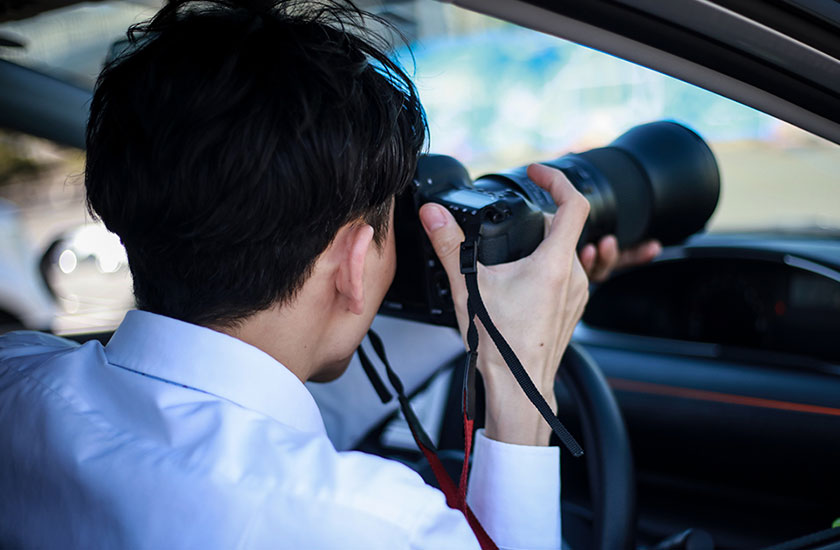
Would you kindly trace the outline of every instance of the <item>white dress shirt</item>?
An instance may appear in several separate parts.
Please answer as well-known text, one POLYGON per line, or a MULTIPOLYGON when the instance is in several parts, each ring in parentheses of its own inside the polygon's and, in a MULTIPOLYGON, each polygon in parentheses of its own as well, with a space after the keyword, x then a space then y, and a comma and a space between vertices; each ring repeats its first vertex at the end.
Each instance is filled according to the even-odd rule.
MULTIPOLYGON (((51 335, 24 331, 0 337, 0 546, 32 548, 212 548, 471 549, 479 546, 461 513, 447 507, 441 492, 424 484, 415 472, 396 462, 358 452, 338 452, 329 439, 316 403, 298 378, 269 355, 241 341, 215 331, 145 312, 131 311, 105 347, 95 341, 79 345, 51 335)), ((478 433, 467 500, 495 542, 502 548, 560 548, 559 448, 516 446, 493 441, 478 433)))

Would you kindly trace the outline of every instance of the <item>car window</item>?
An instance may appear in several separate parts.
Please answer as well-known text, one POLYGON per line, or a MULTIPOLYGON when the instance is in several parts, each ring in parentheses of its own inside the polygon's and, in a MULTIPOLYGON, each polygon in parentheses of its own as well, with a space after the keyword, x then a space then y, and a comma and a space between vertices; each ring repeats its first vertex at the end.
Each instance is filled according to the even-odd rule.
MULTIPOLYGON (((431 126, 431 152, 453 155, 467 165, 474 176, 605 145, 632 126, 656 120, 671 119, 693 128, 709 143, 718 161, 722 177, 721 200, 708 228, 712 231, 743 229, 822 227, 840 229, 840 189, 837 185, 837 174, 840 169, 840 146, 749 107, 652 70, 579 45, 448 5, 422 4, 419 37, 412 45, 415 77, 431 126)), ((412 68, 412 56, 404 47, 399 53, 404 65, 412 68)))
MULTIPOLYGON (((753 109, 678 80, 588 48, 438 2, 394 2, 376 8, 405 32, 411 47, 397 45, 393 55, 414 75, 430 124, 430 151, 457 157, 475 176, 604 145, 634 125, 661 119, 675 120, 694 129, 708 141, 718 160, 722 175, 721 201, 707 228, 711 231, 776 228, 840 229, 840 194, 835 181, 840 165, 840 147, 753 109)), ((0 136, 0 196, 8 203, 28 253, 13 261, 27 265, 25 277, 35 277, 42 294, 39 318, 51 316, 53 329, 61 334, 113 329, 132 305, 130 275, 118 239, 96 224, 85 210, 83 192, 83 152, 7 131, 0 136)), ((128 26, 153 14, 154 7, 126 2, 79 5, 0 26, 0 34, 26 47, 0 47, 0 56, 90 88, 111 44, 123 37, 128 26)), ((0 303, 0 318, 11 305, 0 303)))

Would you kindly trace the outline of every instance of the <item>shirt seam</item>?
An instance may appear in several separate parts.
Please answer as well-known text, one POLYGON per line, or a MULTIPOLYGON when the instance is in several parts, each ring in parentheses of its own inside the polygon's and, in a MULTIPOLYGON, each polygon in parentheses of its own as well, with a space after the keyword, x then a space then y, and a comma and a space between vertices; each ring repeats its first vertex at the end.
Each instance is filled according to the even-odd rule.
MULTIPOLYGON (((75 407, 76 403, 39 378, 20 370, 15 372, 22 378, 24 378, 39 387, 45 390, 51 395, 63 402, 78 417, 84 419, 84 421, 98 430, 113 437, 119 437, 121 434, 129 432, 122 432, 109 423, 95 420, 89 414, 84 414, 75 407)), ((139 443, 146 440, 138 438, 132 440, 139 443)), ((87 404, 86 400, 77 400, 83 403, 87 404)))
POLYGON ((137 370, 131 368, 108 360, 105 365, 112 365, 125 371, 169 385, 179 388, 197 392, 201 394, 207 395, 235 406, 243 410, 254 413, 267 420, 278 424, 302 434, 312 434, 323 435, 322 431, 305 430, 282 421, 267 413, 245 405, 224 396, 205 390, 173 381, 137 370))

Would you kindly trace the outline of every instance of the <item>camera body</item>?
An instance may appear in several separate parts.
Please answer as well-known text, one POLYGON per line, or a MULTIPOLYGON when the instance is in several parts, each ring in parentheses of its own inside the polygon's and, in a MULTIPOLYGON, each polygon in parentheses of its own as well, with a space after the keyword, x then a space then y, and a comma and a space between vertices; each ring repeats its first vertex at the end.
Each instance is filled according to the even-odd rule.
MULTIPOLYGON (((418 210, 424 203, 435 202, 448 208, 464 231, 477 231, 480 236, 477 258, 483 265, 493 265, 517 260, 530 254, 543 239, 546 227, 545 213, 555 213, 556 207, 550 195, 527 177, 525 167, 483 176, 473 182, 464 166, 453 158, 442 155, 422 155, 409 189, 396 198, 394 220, 397 251, 397 268, 395 277, 379 313, 440 325, 457 326, 447 277, 419 221, 418 210)), ((559 169, 590 202, 590 213, 579 242, 579 247, 610 234, 615 235, 622 249, 647 239, 656 238, 666 245, 678 243, 703 228, 714 211, 719 198, 720 180, 717 164, 709 146, 693 131, 677 123, 662 121, 634 127, 606 147, 568 155, 541 163, 559 169)))
POLYGON ((481 241, 478 259, 482 264, 491 265, 511 261, 529 254, 542 240, 544 233, 544 217, 540 208, 509 187, 495 184, 494 180, 478 180, 473 184, 462 164, 450 157, 441 155, 426 155, 419 161, 412 195, 415 211, 425 202, 435 202, 448 208, 462 228, 477 226, 481 241))
POLYGON ((422 205, 428 202, 435 202, 447 208, 462 228, 477 228, 481 241, 478 250, 478 261, 487 266, 512 261, 530 254, 543 239, 545 230, 543 210, 515 190, 491 180, 473 183, 464 166, 452 157, 441 155, 424 155, 419 160, 417 170, 409 191, 397 197, 395 208, 395 227, 397 247, 397 271, 394 282, 385 299, 381 312, 401 317, 442 325, 457 326, 447 276, 420 224, 417 212, 422 205))

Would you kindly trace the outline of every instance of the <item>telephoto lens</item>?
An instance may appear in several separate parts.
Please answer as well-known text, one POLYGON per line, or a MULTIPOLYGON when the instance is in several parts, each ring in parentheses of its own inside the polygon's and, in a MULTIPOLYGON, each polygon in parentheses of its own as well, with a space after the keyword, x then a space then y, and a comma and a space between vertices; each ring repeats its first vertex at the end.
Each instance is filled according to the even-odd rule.
MULTIPOLYGON (((627 248, 644 240, 654 238, 666 245, 679 243, 703 228, 716 208, 720 190, 719 170, 714 155, 703 139, 687 127, 674 122, 660 121, 634 127, 613 141, 609 146, 569 155, 541 163, 561 170, 571 182, 590 201, 590 213, 581 242, 594 242, 606 235, 616 235, 620 248, 627 248)), ((475 188, 497 189, 501 187, 515 188, 544 212, 552 213, 557 209, 549 194, 526 177, 526 166, 509 171, 483 176, 474 182, 475 188)))
MULTIPOLYGON (((657 239, 665 245, 679 243, 705 226, 717 206, 720 189, 719 171, 714 155, 703 139, 690 129, 675 122, 660 121, 634 127, 605 147, 568 155, 542 163, 559 169, 590 202, 590 213, 580 241, 580 246, 610 234, 615 235, 621 248, 627 248, 648 239, 657 239)), ((381 309, 381 313, 437 324, 455 326, 455 318, 446 276, 419 222, 418 210, 425 202, 436 202, 448 208, 463 228, 477 231, 480 236, 477 259, 486 266, 513 261, 530 254, 544 238, 544 213, 555 213, 556 207, 551 196, 528 178, 525 167, 483 176, 473 182, 463 165, 451 157, 440 155, 424 155, 419 161, 413 183, 407 192, 396 198, 395 213, 397 268, 395 278, 381 309)))

